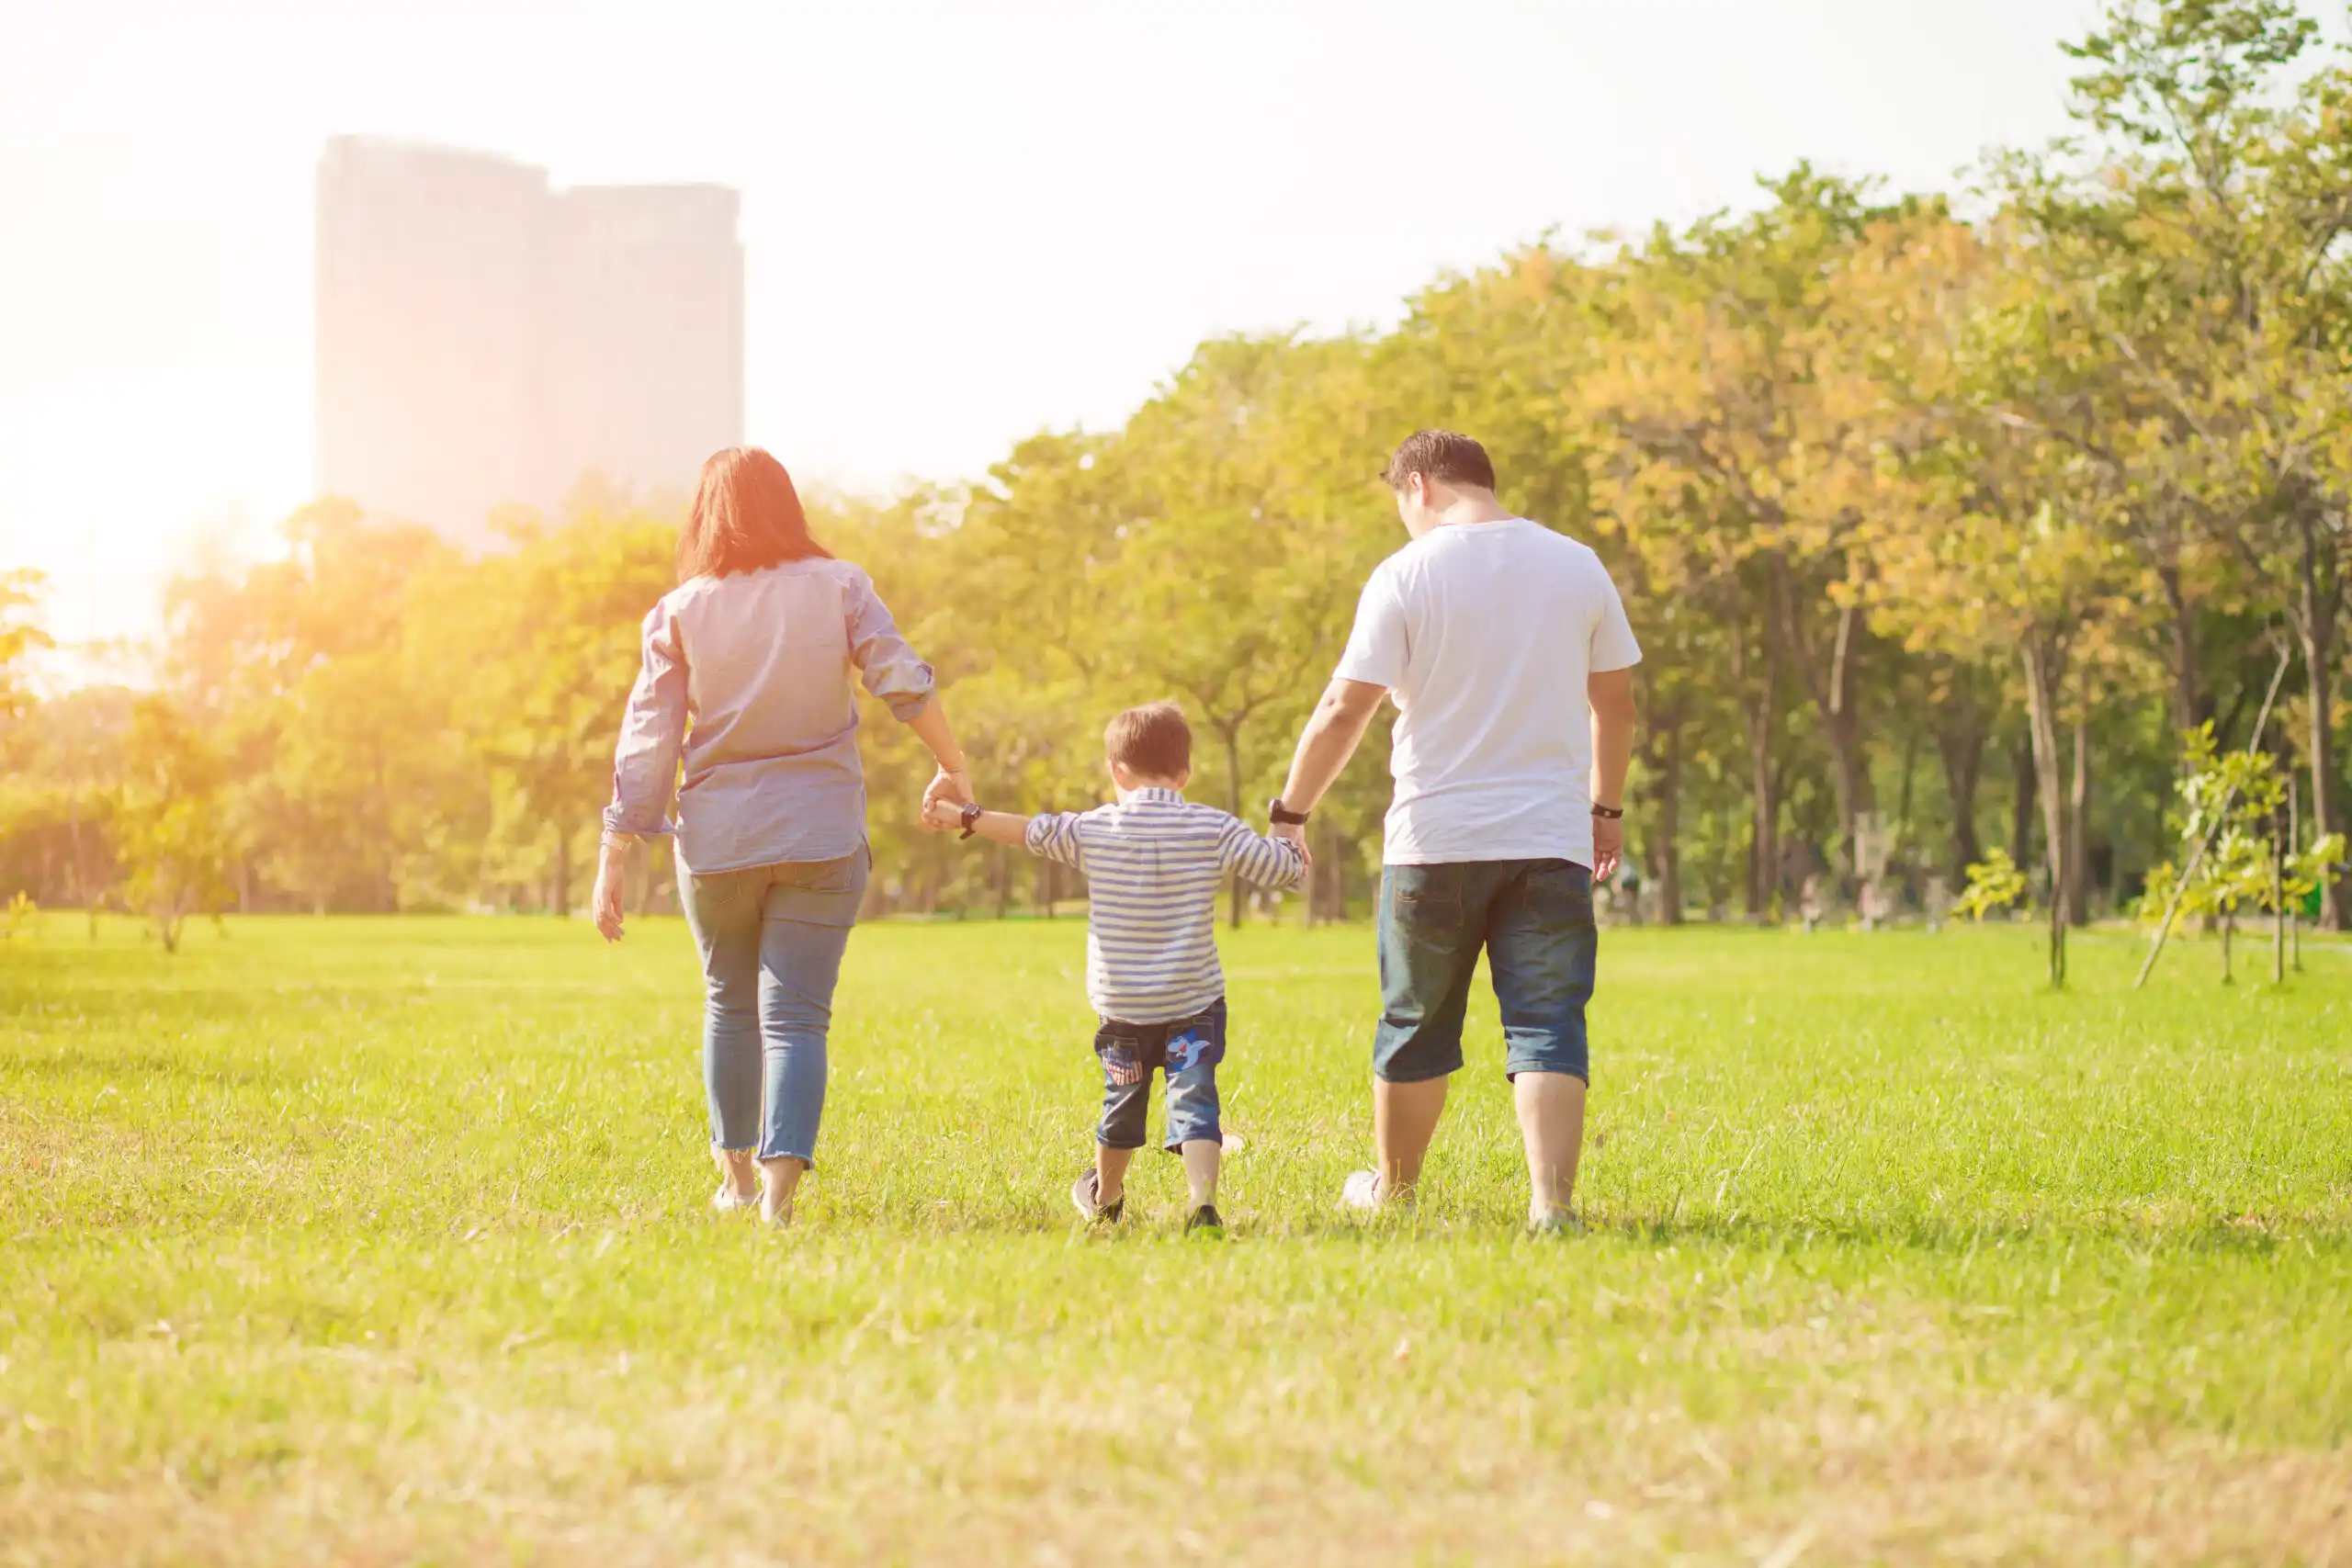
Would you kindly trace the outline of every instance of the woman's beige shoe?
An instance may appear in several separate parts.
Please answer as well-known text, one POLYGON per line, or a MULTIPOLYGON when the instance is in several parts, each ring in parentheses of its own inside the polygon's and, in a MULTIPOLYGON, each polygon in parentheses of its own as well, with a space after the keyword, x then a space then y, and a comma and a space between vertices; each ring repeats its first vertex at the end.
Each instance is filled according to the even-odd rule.
POLYGON ((728 1151, 713 1145, 713 1157, 722 1172, 722 1184, 711 1201, 712 1209, 723 1213, 750 1209, 761 1201, 754 1181, 754 1162, 751 1151, 728 1151))

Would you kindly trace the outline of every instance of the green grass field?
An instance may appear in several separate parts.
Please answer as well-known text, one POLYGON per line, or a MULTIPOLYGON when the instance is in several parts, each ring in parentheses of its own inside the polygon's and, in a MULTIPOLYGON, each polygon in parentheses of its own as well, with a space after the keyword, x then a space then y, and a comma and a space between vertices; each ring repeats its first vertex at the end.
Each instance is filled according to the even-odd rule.
POLYGON ((1415 1216, 1363 1224, 1336 1212, 1340 1179, 1369 1154, 1370 932, 1252 929, 1226 942, 1234 1015, 1226 1242, 1184 1241, 1176 1162, 1140 1158, 1124 1231, 1081 1234, 1064 1207, 1094 1109, 1080 922, 866 927, 855 935, 840 1000, 822 1162, 790 1234, 710 1215, 696 1046, 698 976, 682 928, 651 920, 611 952, 580 921, 264 919, 195 929, 175 960, 119 923, 54 914, 0 960, 0 1562, 1430 1563, 1919 1562, 2352 1562, 2352 951, 2312 943, 2290 988, 2216 985, 2213 949, 2191 943, 2138 996, 2127 937, 2081 940, 2071 993, 2042 992, 2032 933, 1609 932, 1604 942, 1581 1239, 1522 1238, 1523 1178, 1488 998, 1415 1216))

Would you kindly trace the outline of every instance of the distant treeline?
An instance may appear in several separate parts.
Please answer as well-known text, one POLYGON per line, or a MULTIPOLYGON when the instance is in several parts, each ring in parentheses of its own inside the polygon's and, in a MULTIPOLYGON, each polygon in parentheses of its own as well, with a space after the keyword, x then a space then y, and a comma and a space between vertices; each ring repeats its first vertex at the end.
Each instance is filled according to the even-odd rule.
MULTIPOLYGON (((1403 434, 1433 423, 1475 433, 1494 454, 1507 502, 1601 549, 1646 648, 1631 857, 1657 916, 1779 917, 1808 878, 1850 875, 1857 840, 1892 834, 1891 885, 1914 889, 2005 846, 2076 919, 2132 896, 2150 867, 2177 857, 2179 735, 2211 719, 2223 744, 2270 749, 2295 776, 2303 837, 2345 824, 2346 555, 2352 495, 2352 73, 2319 53, 2312 24, 2275 0, 2122 5, 2078 48, 2080 143, 1989 161, 1966 194, 1896 198, 1801 167, 1769 185, 1761 209, 1622 242, 1541 245, 1429 288, 1392 333, 1215 340, 1118 431, 1030 438, 976 483, 813 509, 820 537, 870 570, 916 646, 940 668, 985 801, 1012 810, 1083 806, 1102 795, 1101 725, 1125 703, 1172 695, 1196 727, 1196 796, 1249 812, 1277 787, 1296 729, 1339 655, 1364 574, 1404 539, 1376 469, 1403 434), (2252 721, 2282 656, 2291 671, 2265 734, 2252 721)), ((640 615, 670 581, 670 518, 591 503, 480 558, 335 502, 296 516, 287 559, 176 583, 156 694, 96 689, 24 709, 6 733, 0 883, 56 905, 105 897, 161 908, 571 908, 581 901, 640 615)), ((881 908, 1001 912, 1065 897, 1035 863, 914 831, 923 765, 878 711, 865 731, 881 908)), ((1319 914, 1363 907, 1388 787, 1377 756, 1360 761, 1317 819, 1319 914)))

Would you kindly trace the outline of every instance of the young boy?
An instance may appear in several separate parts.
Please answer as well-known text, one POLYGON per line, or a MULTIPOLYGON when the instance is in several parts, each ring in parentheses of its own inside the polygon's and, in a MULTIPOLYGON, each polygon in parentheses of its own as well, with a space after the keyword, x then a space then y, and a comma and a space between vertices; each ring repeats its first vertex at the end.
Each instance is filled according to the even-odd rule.
POLYGON ((1182 1156, 1191 1199, 1185 1231, 1222 1229, 1215 1201, 1222 1143, 1216 1071, 1226 1048, 1227 1010, 1214 930, 1216 895, 1226 873, 1265 888, 1294 889, 1306 878, 1306 861, 1296 844, 1260 836, 1227 813, 1182 798, 1191 774, 1191 731, 1180 710, 1169 702, 1122 712, 1105 728, 1106 753, 1118 803, 1081 813, 1022 817, 941 801, 929 807, 930 820, 1075 866, 1090 885, 1087 989, 1102 1021, 1094 1042, 1106 1084, 1094 1166, 1071 1189, 1072 1203, 1089 1222, 1117 1223, 1124 1210, 1124 1180, 1135 1150, 1143 1145, 1151 1071, 1166 1075, 1166 1147, 1182 1156))

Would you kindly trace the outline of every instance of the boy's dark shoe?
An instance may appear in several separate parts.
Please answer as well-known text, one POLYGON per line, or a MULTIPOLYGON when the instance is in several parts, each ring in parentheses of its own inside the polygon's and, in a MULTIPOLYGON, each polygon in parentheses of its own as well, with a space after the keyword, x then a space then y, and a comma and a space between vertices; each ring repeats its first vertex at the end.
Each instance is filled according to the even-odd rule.
POLYGON ((1222 1218, 1213 1204, 1204 1204, 1191 1212, 1185 1224, 1184 1232, 1187 1235, 1203 1230, 1221 1235, 1224 1228, 1222 1218))
POLYGON ((1091 1223, 1114 1224, 1120 1220, 1124 1207, 1124 1194, 1106 1207, 1098 1202, 1099 1188, 1097 1172, 1090 1168, 1077 1179, 1070 1190, 1070 1201, 1081 1218, 1091 1223))

